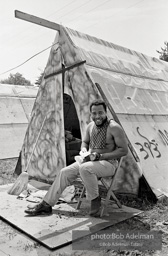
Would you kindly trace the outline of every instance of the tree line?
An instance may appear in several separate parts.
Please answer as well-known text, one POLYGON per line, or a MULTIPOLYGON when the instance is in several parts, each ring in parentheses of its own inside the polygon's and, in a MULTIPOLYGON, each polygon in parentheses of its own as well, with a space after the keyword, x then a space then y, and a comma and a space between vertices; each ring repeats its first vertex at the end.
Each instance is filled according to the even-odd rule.
MULTIPOLYGON (((18 73, 13 74, 10 74, 8 78, 0 80, 0 83, 3 84, 21 85, 26 86, 35 86, 29 81, 31 80, 29 80, 24 77, 23 76, 23 75, 17 72, 18 73)), ((35 83, 38 87, 39 86, 42 80, 42 79, 44 72, 42 72, 37 79, 35 83)))
POLYGON ((161 51, 155 50, 160 54, 159 59, 160 59, 164 61, 168 62, 168 42, 166 41, 165 40, 164 45, 165 46, 161 47, 161 51))

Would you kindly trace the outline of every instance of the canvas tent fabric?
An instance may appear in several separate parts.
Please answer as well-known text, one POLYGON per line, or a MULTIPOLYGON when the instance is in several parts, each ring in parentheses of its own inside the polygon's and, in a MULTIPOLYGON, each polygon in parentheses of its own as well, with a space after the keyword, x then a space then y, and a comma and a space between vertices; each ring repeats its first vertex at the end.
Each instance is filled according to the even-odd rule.
POLYGON ((162 61, 97 38, 60 26, 60 31, 56 36, 45 70, 44 78, 39 89, 37 97, 33 108, 32 115, 26 134, 22 149, 22 168, 23 172, 28 166, 28 172, 30 176, 47 180, 52 181, 56 176, 62 167, 66 166, 65 119, 65 95, 69 95, 74 104, 76 112, 75 114, 78 118, 81 135, 83 138, 87 124, 90 122, 89 105, 93 99, 100 98, 105 99, 108 104, 108 116, 115 119, 117 117, 125 132, 131 146, 128 154, 124 159, 117 178, 116 179, 115 190, 122 193, 138 194, 139 179, 143 171, 144 176, 157 197, 168 192, 167 185, 168 177, 167 170, 168 162, 166 158, 168 139, 167 134, 168 126, 167 122, 168 102, 168 64, 162 61), (76 63, 80 63, 82 60, 87 62, 65 70, 63 68, 70 67, 76 63))
POLYGON ((18 157, 22 146, 25 134, 30 118, 33 105, 37 94, 38 88, 31 86, 25 86, 4 84, 0 84, 0 159, 14 158, 18 157))

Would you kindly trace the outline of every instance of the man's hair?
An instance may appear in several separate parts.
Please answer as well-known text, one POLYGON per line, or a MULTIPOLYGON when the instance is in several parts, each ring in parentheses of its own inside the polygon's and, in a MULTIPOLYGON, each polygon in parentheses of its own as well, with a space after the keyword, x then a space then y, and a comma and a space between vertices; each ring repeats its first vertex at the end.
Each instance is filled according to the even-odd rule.
POLYGON ((92 106, 97 106, 102 105, 105 111, 107 111, 107 107, 105 102, 104 101, 100 99, 97 99, 93 101, 90 105, 90 111, 91 113, 92 106))

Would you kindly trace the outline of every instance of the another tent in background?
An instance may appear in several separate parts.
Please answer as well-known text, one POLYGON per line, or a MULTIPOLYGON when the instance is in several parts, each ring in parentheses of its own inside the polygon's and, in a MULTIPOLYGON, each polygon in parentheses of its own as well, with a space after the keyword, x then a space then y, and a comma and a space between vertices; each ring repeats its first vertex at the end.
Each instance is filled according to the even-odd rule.
POLYGON ((37 95, 38 89, 37 87, 29 86, 18 85, 4 84, 0 84, 0 159, 18 158, 23 142, 25 134, 30 118, 33 105, 37 95))

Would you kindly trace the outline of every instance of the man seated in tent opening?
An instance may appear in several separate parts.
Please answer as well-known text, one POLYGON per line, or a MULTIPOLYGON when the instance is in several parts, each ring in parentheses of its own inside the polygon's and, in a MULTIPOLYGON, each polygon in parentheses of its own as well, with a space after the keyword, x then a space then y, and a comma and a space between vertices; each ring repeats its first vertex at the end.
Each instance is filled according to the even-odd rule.
POLYGON ((91 117, 93 121, 89 123, 87 127, 85 136, 82 141, 80 154, 87 156, 83 158, 83 162, 79 164, 77 161, 66 167, 61 169, 55 180, 44 197, 42 202, 37 205, 33 208, 28 208, 24 211, 29 215, 52 214, 52 208, 57 202, 60 196, 64 189, 72 183, 78 176, 80 174, 86 189, 86 193, 87 199, 91 200, 90 216, 96 216, 100 210, 101 204, 101 198, 99 194, 98 183, 98 178, 101 177, 113 176, 118 164, 117 160, 128 153, 127 141, 123 130, 120 125, 113 120, 109 120, 107 117, 107 107, 104 101, 99 99, 92 102, 90 106, 90 111, 91 117), (88 154, 85 152, 89 152, 88 154))

